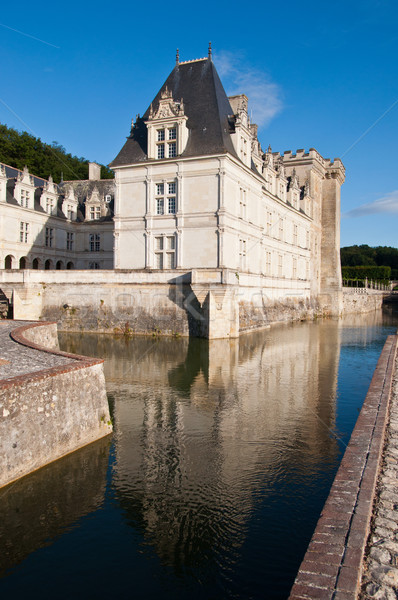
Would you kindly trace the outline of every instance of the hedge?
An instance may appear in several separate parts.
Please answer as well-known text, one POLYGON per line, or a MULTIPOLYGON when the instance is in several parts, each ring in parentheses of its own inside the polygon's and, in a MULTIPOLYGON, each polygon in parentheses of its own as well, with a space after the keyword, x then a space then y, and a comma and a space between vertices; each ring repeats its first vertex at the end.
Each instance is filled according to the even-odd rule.
POLYGON ((366 279, 376 281, 386 280, 390 280, 391 274, 391 267, 387 266, 358 266, 352 267, 348 266, 344 266, 342 269, 342 275, 343 279, 366 279))

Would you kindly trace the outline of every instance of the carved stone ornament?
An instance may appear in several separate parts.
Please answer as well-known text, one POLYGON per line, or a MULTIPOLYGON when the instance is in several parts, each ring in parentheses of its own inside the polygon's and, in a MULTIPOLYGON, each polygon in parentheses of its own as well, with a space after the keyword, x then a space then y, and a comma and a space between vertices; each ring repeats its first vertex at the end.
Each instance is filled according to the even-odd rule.
POLYGON ((161 94, 161 97, 159 101, 159 105, 157 111, 153 111, 153 107, 151 106, 149 116, 149 120, 161 119, 178 116, 184 116, 184 109, 183 100, 176 102, 173 100, 171 91, 168 90, 167 85, 165 89, 161 94))

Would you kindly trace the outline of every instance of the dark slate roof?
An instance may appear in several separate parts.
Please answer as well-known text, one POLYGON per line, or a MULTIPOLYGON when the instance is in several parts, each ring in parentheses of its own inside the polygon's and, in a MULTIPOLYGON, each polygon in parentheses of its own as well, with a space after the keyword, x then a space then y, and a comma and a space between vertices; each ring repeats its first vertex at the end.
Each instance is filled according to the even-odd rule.
MULTIPOLYGON (((212 61, 207 59, 177 64, 154 99, 152 104, 154 112, 158 110, 160 96, 166 87, 172 92, 173 99, 177 102, 183 100, 185 114, 188 118, 187 125, 190 133, 187 145, 181 156, 186 157, 224 153, 228 152, 237 157, 230 134, 233 130, 233 111, 212 61)), ((145 121, 148 119, 150 108, 149 106, 143 117, 139 118, 125 144, 116 158, 110 163, 110 167, 132 164, 147 161, 147 138, 145 121)))
MULTIPOLYGON (((5 167, 6 174, 7 178, 16 178, 20 172, 21 173, 23 172, 22 171, 16 168, 8 166, 9 165, 4 165, 5 167)), ((44 179, 33 175, 34 186, 37 187, 44 186, 46 182, 48 181, 44 179)))

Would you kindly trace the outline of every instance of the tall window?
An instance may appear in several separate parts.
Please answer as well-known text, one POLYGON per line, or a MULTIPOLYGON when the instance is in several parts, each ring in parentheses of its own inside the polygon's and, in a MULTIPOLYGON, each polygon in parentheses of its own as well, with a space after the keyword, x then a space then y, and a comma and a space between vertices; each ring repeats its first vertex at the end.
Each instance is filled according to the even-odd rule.
POLYGON ((272 230, 273 219, 272 218, 272 212, 267 212, 267 235, 270 236, 271 236, 272 230))
POLYGON ((90 234, 89 238, 90 246, 90 251, 92 252, 96 252, 100 250, 100 234, 90 234))
POLYGON ((28 242, 29 224, 29 223, 24 222, 20 222, 20 242, 26 243, 28 242))
POLYGON ((30 192, 22 189, 21 192, 21 206, 24 207, 29 208, 30 200, 30 192))
POLYGON ((160 215, 167 214, 176 214, 176 182, 169 182, 167 183, 160 183, 156 184, 156 195, 155 199, 156 203, 156 214, 160 215))
POLYGON ((284 239, 284 220, 285 219, 281 218, 279 220, 279 238, 282 242, 284 239))
POLYGON ((271 275, 271 253, 272 252, 268 251, 266 253, 266 273, 267 275, 271 275))
POLYGON ((239 243, 239 265, 242 270, 246 268, 246 240, 240 238, 239 243))
POLYGON ((297 278, 297 258, 293 257, 292 268, 292 278, 295 279, 297 278))
POLYGON ((54 199, 48 198, 46 198, 46 212, 49 214, 54 214, 55 203, 54 199))
POLYGON ((282 277, 283 273, 283 256, 284 255, 280 254, 278 256, 278 276, 281 277, 282 277))
POLYGON ((240 218, 245 219, 246 219, 246 190, 245 190, 241 188, 240 191, 240 201, 239 214, 240 218))
POLYGON ((175 257, 175 235, 169 236, 163 235, 165 236, 155 236, 155 269, 174 269, 176 264, 175 257))
POLYGON ((177 127, 170 127, 163 129, 158 129, 157 132, 156 151, 156 155, 158 159, 167 158, 173 158, 177 156, 177 127))
POLYGON ((46 227, 45 232, 45 246, 48 247, 53 247, 54 236, 53 238, 54 231, 53 228, 46 227))
POLYGON ((73 220, 74 218, 75 211, 74 210, 74 206, 70 204, 68 204, 67 207, 67 217, 69 220, 73 220))
POLYGON ((66 249, 72 251, 73 251, 74 243, 74 233, 70 232, 67 232, 66 245, 66 249))
POLYGON ((298 227, 295 223, 293 226, 293 244, 296 245, 298 244, 298 227))

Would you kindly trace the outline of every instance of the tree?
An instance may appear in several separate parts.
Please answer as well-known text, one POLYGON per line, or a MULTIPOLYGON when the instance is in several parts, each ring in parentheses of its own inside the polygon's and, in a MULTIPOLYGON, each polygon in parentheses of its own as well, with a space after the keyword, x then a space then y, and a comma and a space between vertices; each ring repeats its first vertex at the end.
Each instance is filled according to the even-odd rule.
MULTIPOLYGON (((51 175, 56 183, 60 182, 62 174, 64 180, 88 179, 88 160, 84 158, 79 158, 68 153, 62 145, 55 141, 50 144, 43 143, 40 138, 37 138, 26 132, 19 132, 0 123, 0 162, 21 170, 26 166, 33 175, 47 179, 51 175)), ((113 172, 107 167, 101 164, 101 178, 110 179, 114 177, 113 172)))

